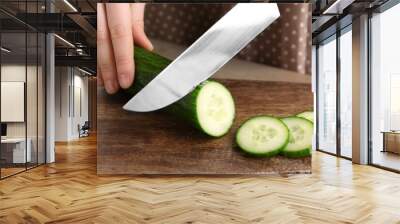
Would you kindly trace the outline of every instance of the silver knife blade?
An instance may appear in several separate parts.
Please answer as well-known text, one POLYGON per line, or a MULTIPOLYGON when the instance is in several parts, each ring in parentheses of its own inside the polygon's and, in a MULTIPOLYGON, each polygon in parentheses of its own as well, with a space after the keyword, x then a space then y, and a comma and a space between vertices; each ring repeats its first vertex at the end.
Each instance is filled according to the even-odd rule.
POLYGON ((252 40, 275 20, 280 16, 279 10, 276 3, 239 3, 234 7, 208 30, 158 75, 124 105, 122 109, 139 112, 147 112, 157 110, 166 107, 182 98, 202 82, 208 79, 252 40))

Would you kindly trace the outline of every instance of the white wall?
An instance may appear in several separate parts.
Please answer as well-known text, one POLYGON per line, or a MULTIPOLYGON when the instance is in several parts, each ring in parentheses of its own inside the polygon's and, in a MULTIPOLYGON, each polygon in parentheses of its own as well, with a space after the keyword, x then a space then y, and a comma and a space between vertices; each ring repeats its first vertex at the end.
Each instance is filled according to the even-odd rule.
POLYGON ((1 122, 24 122, 24 118, 25 86, 25 82, 7 82, 1 81, 1 108, 5 108, 1 110, 1 122))
MULTIPOLYGON (((22 102, 23 105, 19 109, 2 106, 1 109, 4 114, 5 110, 9 113, 17 113, 17 111, 9 111, 12 110, 20 110, 19 112, 23 114, 26 112, 26 120, 23 119, 21 122, 7 122, 7 138, 24 138, 26 135, 29 140, 31 150, 32 160, 34 163, 38 157, 40 163, 44 162, 45 139, 44 138, 45 133, 44 106, 45 93, 43 80, 44 76, 41 66, 31 65, 25 66, 25 64, 15 64, 3 64, 1 67, 1 82, 23 82, 26 86, 26 108, 25 106, 25 102, 22 102), (37 152, 39 155, 37 158, 37 152)), ((24 94, 25 89, 22 89, 20 93, 24 94)), ((3 98, 8 96, 2 95, 3 98)), ((3 89, 2 92, 4 94, 3 89)))
POLYGON ((80 71, 75 68, 67 67, 56 67, 56 82, 55 105, 55 114, 56 126, 55 141, 68 141, 79 138, 78 125, 83 125, 88 119, 88 78, 84 76, 80 71))
MULTIPOLYGON (((15 64, 5 64, 1 66, 1 81, 11 81, 26 82, 25 78, 26 74, 26 70, 29 74, 36 73, 36 67, 32 66, 28 66, 15 64)), ((25 137, 25 122, 7 122, 7 137, 25 137)), ((27 98, 28 96, 27 103, 34 101, 33 98, 37 99, 36 98, 36 89, 28 89, 27 98), (30 92, 29 90, 33 90, 35 92, 30 92)), ((36 114, 28 113, 28 123, 34 120, 36 124, 36 114), (30 116, 34 115, 34 117, 30 116)), ((28 128, 34 126, 32 125, 28 125, 28 128)), ((5 110, 7 108, 1 108, 1 110, 5 110)), ((36 81, 32 84, 36 85, 36 81)), ((36 103, 34 106, 36 107, 36 103)))
MULTIPOLYGON (((1 66, 1 81, 4 82, 25 82, 26 68, 24 63, 24 65, 12 64, 5 64, 1 66)), ((7 133, 9 137, 24 137, 25 135, 25 126, 24 122, 7 122, 8 126, 7 129, 7 133)), ((1 108, 1 109, 4 114, 3 110, 7 110, 7 108, 1 108)), ((33 69, 31 65, 28 69, 29 70, 33 69)), ((24 108, 22 108, 23 113, 24 112, 24 108)), ((2 98, 4 97, 6 96, 2 96, 2 98)))
POLYGON ((55 141, 67 141, 69 137, 68 138, 69 126, 68 122, 69 120, 69 95, 68 97, 70 79, 69 74, 69 67, 56 67, 55 70, 55 141))
MULTIPOLYGON (((25 68, 26 70, 25 65, 11 64, 7 65, 2 65, 1 68, 1 81, 18 81, 25 82, 25 75, 26 73, 25 68)), ((25 137, 25 123, 23 122, 10 122, 12 123, 7 123, 7 137, 25 137)), ((6 108, 1 108, 2 111, 6 108)))
POLYGON ((73 113, 74 116, 72 120, 72 134, 75 138, 79 136, 78 130, 77 128, 78 124, 83 125, 85 121, 88 121, 88 77, 83 77, 80 72, 77 76, 76 73, 77 69, 76 71, 75 69, 74 81, 73 86, 74 84, 74 95, 73 97, 75 101, 75 105, 74 107, 75 113, 73 113))

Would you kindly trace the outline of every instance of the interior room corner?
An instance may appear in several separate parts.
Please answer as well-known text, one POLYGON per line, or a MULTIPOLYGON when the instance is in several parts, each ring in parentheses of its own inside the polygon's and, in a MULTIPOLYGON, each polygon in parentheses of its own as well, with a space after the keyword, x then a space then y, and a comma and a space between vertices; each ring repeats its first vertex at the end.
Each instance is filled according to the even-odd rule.
MULTIPOLYGON (((233 128, 221 138, 211 138, 192 126, 186 126, 163 112, 138 113, 122 109, 131 97, 128 90, 109 95, 101 83, 97 51, 98 0, 0 0, 0 117, 1 131, 0 158, 0 223, 366 223, 400 223, 400 65, 398 55, 400 51, 400 0, 337 0, 271 1, 278 2, 281 19, 271 25, 210 78, 227 85, 238 105, 233 128), (288 117, 295 117, 306 110, 314 115, 306 121, 313 124, 312 147, 303 148, 311 153, 303 158, 286 158, 281 147, 275 157, 252 156, 239 149, 236 135, 250 108, 254 109, 252 116, 276 113, 279 122, 288 117)), ((233 7, 235 3, 152 3, 145 1, 144 30, 154 46, 153 53, 174 61, 213 24, 233 7)), ((292 139, 289 128, 284 125, 287 135, 285 148, 292 139)))

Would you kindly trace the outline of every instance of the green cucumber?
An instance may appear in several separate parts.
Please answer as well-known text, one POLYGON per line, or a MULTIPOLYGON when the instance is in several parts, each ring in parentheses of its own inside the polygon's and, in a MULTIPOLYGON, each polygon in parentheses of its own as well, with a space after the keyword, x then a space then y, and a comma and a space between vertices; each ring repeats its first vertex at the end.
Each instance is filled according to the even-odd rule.
MULTIPOLYGON (((235 106, 233 98, 228 89, 218 82, 209 80, 200 84, 192 91, 180 100, 169 106, 165 110, 188 123, 197 128, 206 134, 213 137, 220 137, 226 134, 230 129, 233 123, 235 115, 235 106)), ((161 71, 171 63, 171 60, 139 47, 135 47, 134 51, 135 65, 135 80, 132 86, 125 91, 132 96, 138 92, 160 73, 161 71)))
POLYGON ((312 140, 313 132, 313 123, 305 118, 297 117, 293 116, 293 117, 282 118, 281 120, 284 122, 289 129, 290 138, 288 143, 283 149, 281 153, 283 155, 290 158, 295 158, 309 156, 311 155, 312 140))
POLYGON ((260 116, 253 117, 244 122, 239 128, 236 134, 236 142, 239 147, 245 152, 249 154, 254 156, 265 157, 271 157, 279 154, 282 149, 287 145, 289 138, 289 131, 286 125, 279 119, 269 116, 264 115, 260 116))
POLYGON ((312 122, 314 122, 314 112, 312 111, 307 111, 300 113, 295 116, 300 117, 301 117, 306 119, 312 122))

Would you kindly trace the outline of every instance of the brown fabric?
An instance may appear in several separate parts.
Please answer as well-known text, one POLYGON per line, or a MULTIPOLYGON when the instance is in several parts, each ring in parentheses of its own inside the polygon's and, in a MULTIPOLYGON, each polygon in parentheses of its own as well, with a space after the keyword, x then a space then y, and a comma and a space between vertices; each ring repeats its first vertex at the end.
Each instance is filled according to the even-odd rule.
MULTIPOLYGON (((294 71, 304 74, 311 74, 311 9, 310 4, 294 3, 288 4, 279 4, 281 17, 263 32, 238 54, 238 57, 245 60, 261 63, 294 71)), ((231 8, 234 4, 147 4, 145 16, 145 25, 146 33, 151 37, 165 40, 184 45, 189 45, 192 43, 231 8)))

